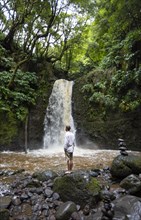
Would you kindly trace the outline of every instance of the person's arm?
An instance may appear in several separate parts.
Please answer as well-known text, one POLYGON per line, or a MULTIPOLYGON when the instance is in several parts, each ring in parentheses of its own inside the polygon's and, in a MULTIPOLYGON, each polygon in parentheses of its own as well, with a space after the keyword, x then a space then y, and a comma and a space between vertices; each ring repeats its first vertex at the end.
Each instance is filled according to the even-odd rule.
POLYGON ((73 146, 75 146, 75 137, 73 133, 73 146))

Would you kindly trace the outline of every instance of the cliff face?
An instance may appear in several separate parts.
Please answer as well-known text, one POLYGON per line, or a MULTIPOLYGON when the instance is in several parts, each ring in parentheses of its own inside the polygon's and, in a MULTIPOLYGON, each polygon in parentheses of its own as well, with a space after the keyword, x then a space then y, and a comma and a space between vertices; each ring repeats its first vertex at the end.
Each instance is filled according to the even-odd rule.
POLYGON ((118 149, 118 139, 122 137, 127 145, 128 150, 141 150, 141 135, 140 137, 141 131, 141 109, 135 112, 129 113, 120 113, 117 111, 113 112, 109 112, 107 115, 103 115, 103 114, 97 106, 90 106, 87 99, 86 100, 83 94, 82 95, 81 89, 84 83, 82 78, 75 81, 73 89, 73 112, 76 129, 77 130, 76 134, 77 144, 83 147, 97 148, 101 149, 105 148, 110 149, 118 149), (93 146, 92 141, 94 144, 93 146))
MULTIPOLYGON (((73 92, 73 98, 72 102, 73 114, 76 130, 76 135, 77 145, 87 148, 104 149, 118 149, 118 138, 123 138, 127 145, 128 150, 140 150, 141 142, 141 117, 140 110, 133 113, 129 113, 109 112, 108 115, 103 115, 100 109, 96 106, 91 106, 88 101, 81 92, 81 89, 84 84, 83 78, 79 78, 74 81, 73 92)), ((37 101, 37 105, 30 109, 29 113, 28 128, 28 148, 33 149, 42 148, 43 143, 44 127, 44 119, 48 102, 52 89, 55 80, 61 78, 66 78, 66 76, 59 72, 54 74, 52 66, 47 63, 38 67, 37 70, 40 74, 41 77, 40 90, 39 96, 37 101)), ((25 124, 15 121, 14 116, 11 112, 4 116, 2 112, 0 112, 0 150, 24 150, 25 140, 25 124)))

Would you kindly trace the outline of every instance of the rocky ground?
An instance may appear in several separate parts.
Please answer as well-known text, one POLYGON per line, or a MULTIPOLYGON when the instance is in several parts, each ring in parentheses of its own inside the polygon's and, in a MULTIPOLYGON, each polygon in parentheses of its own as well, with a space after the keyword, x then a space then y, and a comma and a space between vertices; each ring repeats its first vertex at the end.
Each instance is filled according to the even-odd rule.
POLYGON ((65 174, 64 171, 58 173, 50 170, 41 171, 30 174, 21 169, 14 171, 1 171, 0 174, 3 178, 7 177, 11 178, 11 182, 7 185, 2 182, 0 187, 1 191, 0 200, 0 220, 93 220, 91 219, 100 220, 141 220, 141 172, 140 157, 125 155, 127 156, 120 155, 114 159, 111 167, 105 167, 104 169, 86 170, 79 170, 75 171, 70 174, 65 174), (119 171, 122 166, 122 175, 119 171))

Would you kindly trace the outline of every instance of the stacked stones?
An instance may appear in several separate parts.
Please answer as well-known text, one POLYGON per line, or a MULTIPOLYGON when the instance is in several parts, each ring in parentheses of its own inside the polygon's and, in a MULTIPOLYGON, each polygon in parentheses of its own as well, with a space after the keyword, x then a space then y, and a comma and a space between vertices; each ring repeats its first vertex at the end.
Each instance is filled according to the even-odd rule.
POLYGON ((114 216, 114 210, 111 204, 111 200, 109 194, 107 193, 104 197, 104 206, 102 210, 102 216, 101 220, 112 220, 114 216))
POLYGON ((128 156, 128 153, 126 152, 127 148, 126 149, 126 144, 123 139, 118 139, 119 142, 118 147, 119 145, 120 154, 124 156, 128 156))

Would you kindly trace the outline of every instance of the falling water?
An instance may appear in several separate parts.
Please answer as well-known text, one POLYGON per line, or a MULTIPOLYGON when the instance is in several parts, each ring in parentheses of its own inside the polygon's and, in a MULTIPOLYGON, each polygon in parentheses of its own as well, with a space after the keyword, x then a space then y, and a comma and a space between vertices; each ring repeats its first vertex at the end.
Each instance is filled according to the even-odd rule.
POLYGON ((72 129, 73 133, 74 131, 74 125, 72 115, 72 103, 71 105, 72 97, 72 93, 73 81, 68 81, 64 79, 60 79, 55 81, 51 95, 49 99, 49 103, 46 112, 44 123, 44 139, 43 141, 44 145, 44 149, 49 148, 62 146, 64 141, 65 127, 66 125, 70 125, 72 129))

